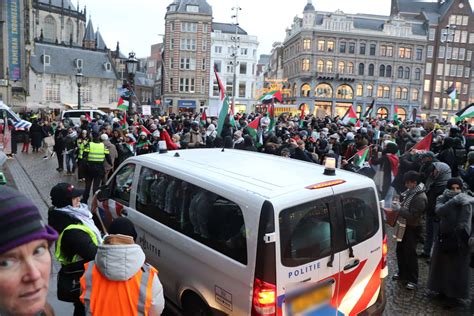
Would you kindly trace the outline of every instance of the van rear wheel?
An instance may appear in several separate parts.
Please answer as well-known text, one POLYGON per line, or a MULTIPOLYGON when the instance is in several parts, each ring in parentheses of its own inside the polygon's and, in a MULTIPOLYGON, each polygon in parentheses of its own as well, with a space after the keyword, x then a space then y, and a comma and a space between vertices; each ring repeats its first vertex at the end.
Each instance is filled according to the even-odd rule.
POLYGON ((183 299, 183 311, 185 316, 212 316, 210 307, 200 298, 200 297, 193 293, 188 293, 183 299))

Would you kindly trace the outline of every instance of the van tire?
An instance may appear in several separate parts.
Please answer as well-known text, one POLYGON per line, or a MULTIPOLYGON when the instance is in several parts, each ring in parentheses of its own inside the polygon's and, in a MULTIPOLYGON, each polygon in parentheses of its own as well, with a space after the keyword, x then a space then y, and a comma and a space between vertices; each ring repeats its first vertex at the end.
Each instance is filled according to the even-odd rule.
POLYGON ((182 300, 183 314, 185 316, 210 316, 212 315, 210 307, 196 294, 192 292, 186 292, 182 300))

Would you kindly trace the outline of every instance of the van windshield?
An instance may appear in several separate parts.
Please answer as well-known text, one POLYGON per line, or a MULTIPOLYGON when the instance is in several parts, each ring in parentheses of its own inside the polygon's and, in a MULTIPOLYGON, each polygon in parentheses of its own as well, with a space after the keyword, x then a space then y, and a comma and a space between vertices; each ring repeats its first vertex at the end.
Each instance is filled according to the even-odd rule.
POLYGON ((283 265, 293 267, 317 260, 330 255, 332 246, 331 236, 332 232, 330 217, 330 212, 335 212, 331 208, 333 204, 329 204, 327 200, 317 200, 290 208, 282 211, 279 217, 279 221, 281 241, 281 258, 283 265))

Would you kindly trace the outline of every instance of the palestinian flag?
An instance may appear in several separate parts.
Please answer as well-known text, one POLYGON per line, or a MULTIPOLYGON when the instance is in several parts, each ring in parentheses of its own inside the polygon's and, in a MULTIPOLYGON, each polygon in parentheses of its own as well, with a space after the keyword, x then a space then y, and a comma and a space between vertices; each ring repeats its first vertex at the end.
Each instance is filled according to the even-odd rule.
POLYGON ((362 127, 361 126, 361 121, 359 120, 357 120, 355 127, 358 128, 362 127))
POLYGON ((299 127, 302 128, 304 124, 305 114, 305 108, 303 105, 301 108, 300 120, 299 123, 299 127))
POLYGON ((359 151, 355 154, 355 165, 359 167, 362 167, 365 162, 366 162, 368 154, 369 154, 370 147, 367 147, 359 151))
POLYGON ((229 123, 234 127, 237 129, 238 129, 237 123, 235 119, 234 112, 233 114, 233 109, 231 109, 229 115, 229 123))
POLYGON ((151 135, 151 133, 145 126, 141 125, 141 132, 147 133, 146 134, 147 136, 151 135))
POLYGON ((123 117, 120 121, 120 124, 123 130, 126 130, 128 127, 128 125, 126 117, 126 113, 125 111, 123 117))
POLYGON ((471 103, 471 104, 461 110, 454 115, 458 116, 456 118, 456 122, 462 121, 463 120, 467 118, 474 117, 474 103, 471 103))
POLYGON ((278 90, 274 90, 270 92, 265 94, 259 98, 259 101, 263 103, 267 103, 273 101, 271 100, 275 99, 280 102, 282 102, 282 95, 280 91, 278 90))
POLYGON ((375 101, 375 99, 374 99, 369 107, 367 108, 365 113, 363 117, 364 119, 371 118, 374 111, 375 101))
POLYGON ((350 106, 350 107, 344 116, 342 120, 342 122, 344 125, 348 125, 349 123, 356 124, 357 120, 357 115, 352 106, 350 106))
POLYGON ((261 117, 258 117, 255 119, 246 126, 248 132, 252 137, 256 139, 258 134, 258 130, 260 126, 260 121, 261 117))
POLYGON ((396 123, 394 124, 400 125, 401 123, 398 117, 398 105, 396 105, 394 106, 393 121, 396 123))
POLYGON ((86 119, 90 124, 92 122, 92 118, 90 117, 89 113, 86 112, 85 115, 86 119))
POLYGON ((124 110, 128 110, 129 105, 129 101, 124 100, 123 98, 119 98, 118 104, 117 105, 118 109, 124 110))
POLYGON ((275 115, 275 105, 273 101, 273 99, 271 103, 268 107, 268 112, 270 120, 270 122, 268 126, 267 130, 271 132, 272 131, 274 130, 276 124, 275 115))
POLYGON ((449 96, 451 100, 452 104, 453 105, 454 105, 457 95, 457 91, 454 82, 453 82, 452 86, 447 89, 446 92, 449 96))
POLYGON ((225 121, 229 112, 230 102, 229 103, 229 98, 227 95, 224 100, 218 116, 218 120, 217 135, 221 136, 221 135, 225 121))
POLYGON ((433 132, 431 132, 427 135, 419 142, 414 146, 413 145, 412 150, 429 151, 432 143, 433 137, 433 132))
POLYGON ((200 122, 201 126, 205 126, 207 122, 207 117, 206 112, 204 109, 202 113, 201 112, 200 122))

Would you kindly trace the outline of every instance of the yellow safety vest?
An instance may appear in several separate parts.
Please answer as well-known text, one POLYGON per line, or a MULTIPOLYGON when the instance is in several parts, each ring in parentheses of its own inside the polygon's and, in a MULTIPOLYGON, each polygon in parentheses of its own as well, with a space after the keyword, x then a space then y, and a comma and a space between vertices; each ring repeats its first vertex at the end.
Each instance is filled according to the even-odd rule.
POLYGON ((61 247, 63 235, 65 231, 74 229, 78 229, 83 231, 87 233, 91 238, 93 242, 97 247, 98 245, 98 240, 96 234, 90 228, 83 224, 72 224, 68 226, 67 226, 59 236, 57 241, 56 243, 55 256, 58 262, 59 262, 63 265, 67 265, 81 260, 83 259, 77 254, 76 253, 72 259, 73 260, 68 260, 64 254, 61 250, 61 247))
POLYGON ((105 155, 109 154, 109 150, 107 149, 103 143, 98 143, 92 142, 88 144, 88 145, 84 150, 84 152, 88 152, 88 156, 87 161, 92 162, 104 162, 105 159, 105 155))

